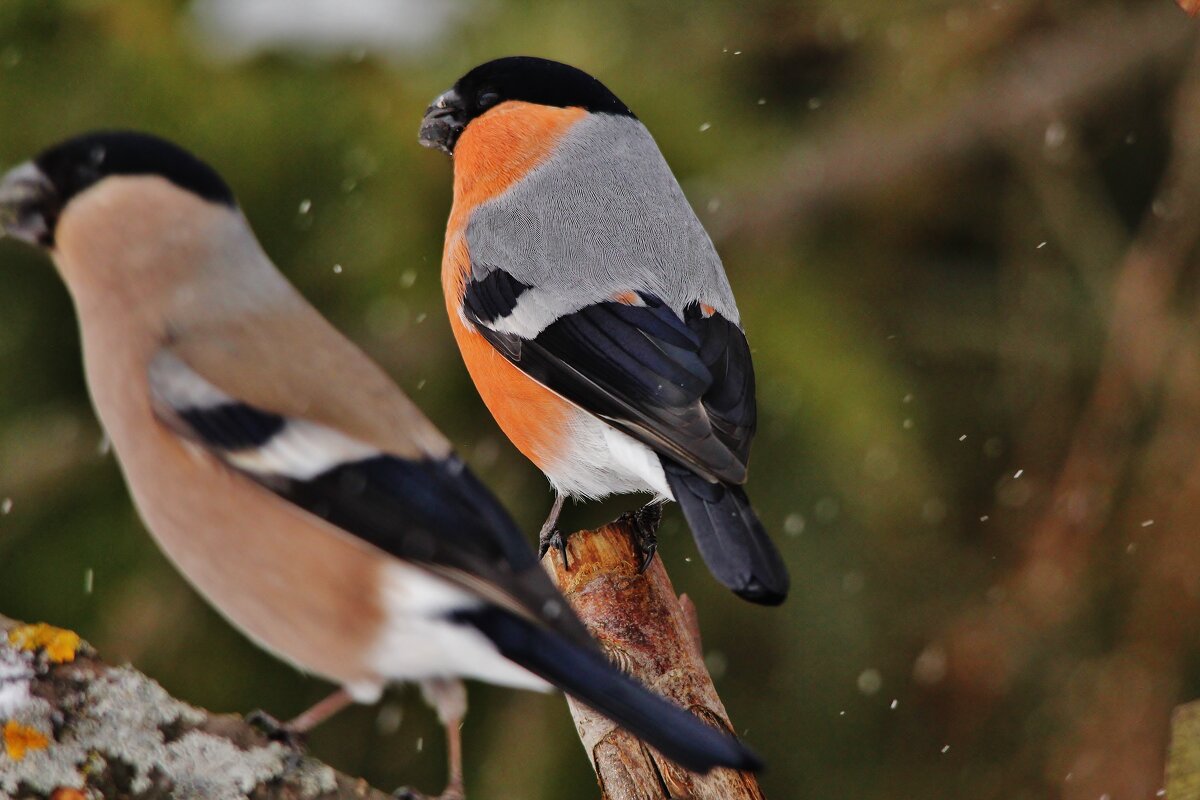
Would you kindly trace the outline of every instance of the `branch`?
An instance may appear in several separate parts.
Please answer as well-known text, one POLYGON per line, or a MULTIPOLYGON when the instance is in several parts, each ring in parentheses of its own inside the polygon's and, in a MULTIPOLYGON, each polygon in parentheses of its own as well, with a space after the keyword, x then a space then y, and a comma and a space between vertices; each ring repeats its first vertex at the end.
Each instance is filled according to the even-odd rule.
POLYGON ((1135 7, 1103 6, 1080 16, 1076 22, 1057 31, 1026 36, 991 74, 944 109, 917 105, 910 119, 865 120, 859 115, 846 118, 747 177, 744 165, 730 182, 737 187, 725 213, 705 223, 718 242, 735 234, 751 239, 768 238, 793 229, 812 214, 865 195, 878 196, 913 177, 970 157, 985 147, 1042 132, 1050 119, 1079 117, 1116 93, 1134 85, 1147 71, 1167 65, 1173 68, 1186 58, 1190 45, 1196 41, 1195 28, 1166 3, 1135 7))
MULTIPOLYGON (((542 562, 560 590, 616 664, 656 692, 676 701, 713 725, 732 732, 732 726, 703 662, 694 606, 686 596, 677 597, 660 559, 655 558, 646 573, 638 574, 639 555, 634 552, 629 524, 618 521, 595 531, 577 532, 568 538, 568 570, 564 570, 561 560, 553 551, 542 562)), ((572 699, 568 699, 577 730, 596 772, 605 800, 650 800, 685 797, 697 800, 763 800, 754 775, 719 768, 702 777, 682 770, 606 719, 572 699)))
POLYGON ((222 800, 251 796, 257 800, 388 800, 389 796, 267 738, 237 715, 214 715, 173 699, 156 683, 128 666, 110 667, 72 632, 41 625, 23 626, 0 615, 0 797, 67 799, 94 796, 147 800, 166 797, 201 797, 222 800))

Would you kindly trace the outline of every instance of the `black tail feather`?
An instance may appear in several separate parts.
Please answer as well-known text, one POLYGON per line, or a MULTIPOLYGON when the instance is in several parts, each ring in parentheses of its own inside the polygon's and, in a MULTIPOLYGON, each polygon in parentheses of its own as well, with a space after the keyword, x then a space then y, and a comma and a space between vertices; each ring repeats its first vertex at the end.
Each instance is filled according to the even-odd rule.
POLYGON ((476 627, 494 643, 503 655, 611 719, 674 762, 693 772, 704 773, 715 767, 729 767, 741 770, 758 770, 763 766, 759 757, 733 736, 708 725, 686 710, 649 690, 611 664, 599 650, 580 645, 555 632, 496 607, 488 607, 477 611, 461 612, 454 617, 458 621, 476 627))
POLYGON ((741 487, 712 482, 663 457, 662 462, 668 483, 688 522, 701 555, 712 574, 723 584, 748 601, 765 605, 778 605, 786 599, 790 583, 788 572, 777 548, 768 536, 741 487))

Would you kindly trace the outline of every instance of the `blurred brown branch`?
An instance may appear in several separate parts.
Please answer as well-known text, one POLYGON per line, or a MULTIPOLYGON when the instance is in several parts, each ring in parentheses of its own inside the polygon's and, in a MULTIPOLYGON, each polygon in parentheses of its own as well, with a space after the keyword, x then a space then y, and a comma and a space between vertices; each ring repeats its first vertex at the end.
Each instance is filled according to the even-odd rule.
POLYGON ((989 704, 1008 692, 1044 640, 1083 611, 1095 590, 1086 579, 1105 555, 1104 532, 1143 531, 1126 551, 1144 551, 1130 571, 1130 600, 1113 652, 1080 670, 1063 711, 1069 723, 1055 757, 1054 772, 1066 780, 1064 797, 1151 796, 1159 786, 1168 713, 1176 702, 1188 652, 1200 638, 1200 603, 1194 577, 1200 569, 1200 543, 1194 532, 1200 501, 1200 466, 1194 447, 1200 436, 1200 332, 1194 322, 1195 298, 1181 300, 1200 245, 1200 57, 1197 53, 1176 95, 1171 157, 1155 199, 1112 281, 1107 346, 1087 403, 1074 430, 1066 457, 1041 515, 1030 530, 1018 565, 1001 585, 1000 600, 962 614, 937 646, 946 654, 948 691, 957 697, 960 716, 978 721, 989 704))
POLYGON ((156 683, 129 667, 111 667, 72 633, 42 626, 24 626, 0 615, 0 797, 65 799, 70 798, 252 797, 256 800, 386 800, 390 796, 268 739, 239 716, 210 714, 173 699, 156 683))
POLYGON ((1111 4, 1078 16, 1071 24, 1050 33, 1029 33, 997 67, 943 108, 914 107, 910 118, 872 125, 859 114, 851 115, 755 174, 730 181, 741 188, 726 212, 707 223, 715 239, 741 234, 751 239, 772 236, 794 228, 812 214, 863 195, 883 193, 918 174, 940 170, 991 145, 1003 145, 1014 137, 1041 139, 1050 120, 1080 116, 1157 66, 1180 64, 1196 39, 1196 30, 1167 3, 1149 3, 1135 9, 1111 4))
MULTIPOLYGON (((703 661, 694 607, 686 596, 677 597, 660 558, 655 558, 645 574, 638 571, 640 555, 634 552, 628 523, 618 521, 595 531, 574 533, 568 540, 568 571, 554 552, 549 553, 543 563, 578 614, 617 664, 655 691, 674 700, 717 727, 734 730, 703 661)), ((651 800, 684 797, 700 800, 760 800, 763 796, 753 775, 720 768, 703 777, 684 771, 585 706, 568 699, 578 732, 595 769, 605 800, 651 800)))

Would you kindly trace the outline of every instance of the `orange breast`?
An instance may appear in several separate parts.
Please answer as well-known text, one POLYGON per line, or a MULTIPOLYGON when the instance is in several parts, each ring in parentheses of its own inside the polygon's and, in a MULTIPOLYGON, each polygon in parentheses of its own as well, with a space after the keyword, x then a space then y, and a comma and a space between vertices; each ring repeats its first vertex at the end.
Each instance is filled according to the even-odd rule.
POLYGON ((452 329, 468 371, 485 404, 503 431, 518 449, 544 472, 553 472, 557 461, 562 457, 569 444, 569 430, 571 419, 577 412, 575 407, 528 377, 497 351, 479 334, 466 328, 459 316, 457 304, 450 303, 448 307, 452 329))
POLYGON ((509 101, 472 122, 459 139, 454 153, 455 173, 454 202, 448 224, 442 270, 442 281, 451 327, 468 370, 485 404, 512 443, 544 472, 551 471, 568 444, 569 426, 578 409, 525 375, 500 354, 482 336, 465 326, 459 312, 471 267, 465 232, 471 213, 479 205, 507 190, 550 155, 559 140, 586 113, 581 109, 563 109, 509 101))

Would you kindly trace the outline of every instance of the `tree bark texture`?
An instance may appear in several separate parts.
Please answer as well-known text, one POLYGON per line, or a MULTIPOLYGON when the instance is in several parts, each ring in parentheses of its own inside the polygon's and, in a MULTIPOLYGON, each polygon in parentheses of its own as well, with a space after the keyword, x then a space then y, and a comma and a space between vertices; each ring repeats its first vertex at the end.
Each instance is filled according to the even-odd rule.
MULTIPOLYGON (((568 538, 567 569, 553 549, 542 563, 590 631, 617 665, 658 693, 668 697, 715 726, 733 732, 733 728, 704 664, 695 607, 686 596, 677 596, 660 559, 656 557, 644 574, 637 571, 641 557, 634 549, 628 522, 618 521, 597 530, 575 533, 568 538)), ((668 798, 693 798, 697 800, 761 800, 763 796, 753 774, 718 768, 705 776, 693 775, 670 762, 607 719, 572 699, 567 699, 581 740, 593 765, 605 800, 664 800, 668 798)))
POLYGON ((105 665, 90 647, 71 632, 42 625, 22 625, 0 615, 0 799, 91 800, 95 798, 240 800, 388 800, 389 796, 266 737, 239 716, 211 714, 173 699, 156 683, 130 667, 105 665))

